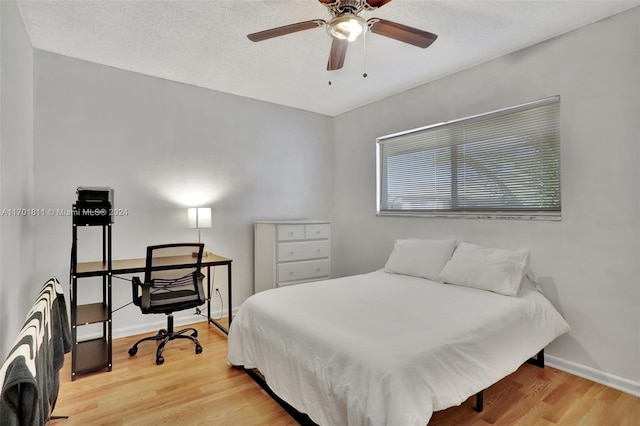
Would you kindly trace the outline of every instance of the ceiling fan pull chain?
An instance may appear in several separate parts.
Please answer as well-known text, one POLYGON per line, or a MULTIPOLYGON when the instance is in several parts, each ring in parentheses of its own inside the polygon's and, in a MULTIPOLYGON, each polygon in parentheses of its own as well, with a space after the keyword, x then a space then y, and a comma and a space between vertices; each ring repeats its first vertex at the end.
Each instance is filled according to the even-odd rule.
POLYGON ((366 39, 367 37, 366 30, 363 34, 363 78, 366 78, 368 74, 367 75, 366 68, 367 63, 366 60, 366 39))

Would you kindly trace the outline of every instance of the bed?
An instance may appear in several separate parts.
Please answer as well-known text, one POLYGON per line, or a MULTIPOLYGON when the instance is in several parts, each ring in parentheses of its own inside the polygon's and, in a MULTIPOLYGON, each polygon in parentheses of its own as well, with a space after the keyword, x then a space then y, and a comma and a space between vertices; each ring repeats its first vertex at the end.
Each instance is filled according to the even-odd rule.
MULTIPOLYGON (((385 268, 371 273, 274 289, 253 295, 241 306, 230 328, 227 360, 233 365, 258 370, 276 395, 320 425, 426 425, 433 412, 457 405, 513 372, 523 363, 569 329, 568 325, 547 299, 532 285, 527 285, 527 250, 523 262, 515 266, 500 256, 500 269, 519 270, 511 279, 514 294, 509 295, 471 285, 445 283, 472 276, 487 281, 489 287, 505 285, 500 274, 474 269, 474 261, 456 243, 440 257, 434 255, 433 240, 398 240, 385 268), (428 250, 409 249, 400 257, 403 242, 431 245, 428 250), (463 262, 462 277, 454 277, 460 267, 447 268, 456 256, 458 263, 463 262)), ((481 263, 492 265, 492 260, 480 256, 481 263)))

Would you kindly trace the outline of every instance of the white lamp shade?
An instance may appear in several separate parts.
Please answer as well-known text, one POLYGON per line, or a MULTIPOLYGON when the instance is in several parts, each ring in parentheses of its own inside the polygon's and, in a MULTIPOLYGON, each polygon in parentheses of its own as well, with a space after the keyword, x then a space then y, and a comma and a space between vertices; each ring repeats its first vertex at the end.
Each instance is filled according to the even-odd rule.
POLYGON ((212 219, 211 208, 203 207, 194 208, 188 208, 188 224, 189 228, 212 228, 212 219))

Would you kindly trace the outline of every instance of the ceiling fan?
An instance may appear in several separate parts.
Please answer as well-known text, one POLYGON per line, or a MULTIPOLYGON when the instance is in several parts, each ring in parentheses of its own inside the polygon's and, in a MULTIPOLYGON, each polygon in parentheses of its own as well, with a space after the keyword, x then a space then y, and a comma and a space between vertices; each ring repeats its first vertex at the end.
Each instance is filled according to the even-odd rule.
POLYGON ((422 48, 427 48, 436 40, 437 35, 432 33, 407 26, 394 22, 378 18, 371 18, 367 20, 358 15, 364 11, 374 10, 390 2, 392 0, 317 0, 327 7, 332 17, 328 22, 322 19, 316 19, 292 24, 254 33, 248 35, 249 40, 257 42, 300 31, 321 27, 326 25, 328 34, 333 38, 327 67, 328 71, 342 69, 345 59, 348 43, 355 40, 362 34, 367 31, 384 36, 422 48))

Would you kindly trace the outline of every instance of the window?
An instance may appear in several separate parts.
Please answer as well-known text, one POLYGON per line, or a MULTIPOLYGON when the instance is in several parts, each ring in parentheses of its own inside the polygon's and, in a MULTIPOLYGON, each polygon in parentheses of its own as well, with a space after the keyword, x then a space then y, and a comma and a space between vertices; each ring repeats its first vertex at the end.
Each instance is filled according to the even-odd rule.
POLYGON ((560 100, 558 96, 497 111, 377 138, 377 178, 378 182, 377 201, 378 214, 385 215, 446 216, 560 218, 560 100))

